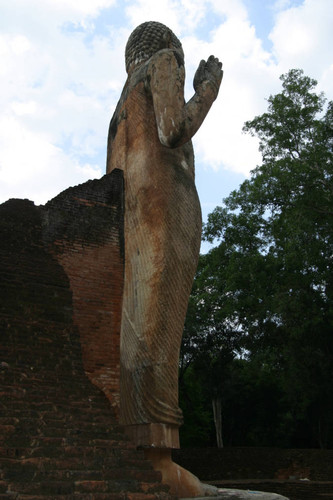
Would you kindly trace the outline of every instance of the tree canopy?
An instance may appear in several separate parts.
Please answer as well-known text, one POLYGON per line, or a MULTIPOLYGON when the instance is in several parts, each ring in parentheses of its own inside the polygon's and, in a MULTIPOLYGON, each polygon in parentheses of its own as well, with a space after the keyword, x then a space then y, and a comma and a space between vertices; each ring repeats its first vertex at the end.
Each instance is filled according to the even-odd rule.
MULTIPOLYGON (((271 434, 271 443, 259 441, 267 432, 258 430, 258 418, 240 444, 259 444, 333 447, 333 277, 332 273, 333 235, 333 102, 327 102, 323 94, 315 92, 317 82, 296 68, 281 76, 282 92, 268 98, 267 112, 245 123, 243 132, 258 136, 262 162, 241 185, 226 198, 223 205, 212 211, 204 228, 204 239, 217 244, 209 253, 201 257, 193 289, 185 328, 182 355, 183 367, 191 366, 192 371, 211 373, 205 383, 222 398, 222 411, 229 419, 230 406, 237 393, 232 394, 233 380, 252 380, 248 394, 258 397, 258 383, 266 396, 261 399, 261 412, 279 420, 271 434), (275 396, 274 411, 270 411, 269 394, 275 396), (259 440, 253 443, 256 434, 259 440)), ((226 433, 231 424, 225 421, 226 433)))

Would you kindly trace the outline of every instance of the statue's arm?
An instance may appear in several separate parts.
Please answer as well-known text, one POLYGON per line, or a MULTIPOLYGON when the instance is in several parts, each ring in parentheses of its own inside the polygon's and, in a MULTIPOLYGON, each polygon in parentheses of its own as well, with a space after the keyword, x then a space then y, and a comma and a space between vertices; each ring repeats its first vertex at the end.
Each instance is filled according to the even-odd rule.
POLYGON ((152 94, 157 127, 160 141, 165 146, 173 148, 180 146, 192 138, 201 125, 218 93, 223 74, 222 65, 213 55, 206 61, 201 61, 194 78, 195 93, 189 102, 185 104, 184 95, 184 88, 185 72, 183 64, 177 59, 173 51, 167 50, 159 53, 152 59, 148 73, 150 81, 150 89, 152 94))

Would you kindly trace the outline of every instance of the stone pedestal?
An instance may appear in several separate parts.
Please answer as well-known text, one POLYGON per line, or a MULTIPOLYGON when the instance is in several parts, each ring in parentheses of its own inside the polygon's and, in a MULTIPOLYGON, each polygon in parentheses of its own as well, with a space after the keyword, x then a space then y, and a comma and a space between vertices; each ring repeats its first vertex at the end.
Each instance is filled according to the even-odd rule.
MULTIPOLYGON (((288 498, 274 493, 263 492, 253 491, 248 491, 233 489, 219 489, 217 493, 213 495, 216 500, 277 500, 289 500, 288 498)), ((207 496, 203 497, 196 497, 196 500, 207 500, 207 496)), ((183 498, 180 500, 190 500, 190 498, 183 498)))

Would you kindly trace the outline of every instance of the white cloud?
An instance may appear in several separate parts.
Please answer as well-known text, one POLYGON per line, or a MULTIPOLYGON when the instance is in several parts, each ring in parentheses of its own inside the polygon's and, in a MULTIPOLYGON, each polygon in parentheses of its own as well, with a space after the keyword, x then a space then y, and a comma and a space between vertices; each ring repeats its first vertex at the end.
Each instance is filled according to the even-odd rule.
POLYGON ((229 18, 237 18, 243 20, 247 18, 247 11, 244 4, 242 0, 209 0, 210 5, 214 12, 220 15, 225 16, 229 18))
POLYGON ((60 13, 58 15, 64 14, 67 19, 70 14, 75 16, 79 15, 88 16, 88 15, 93 16, 97 14, 100 9, 109 7, 115 4, 117 0, 79 0, 81 1, 73 0, 43 0, 43 3, 47 5, 55 11, 60 13))
POLYGON ((26 102, 14 101, 12 103, 12 108, 15 114, 19 116, 27 115, 31 115, 36 113, 37 105, 35 101, 31 101, 26 102))
POLYGON ((222 60, 225 74, 222 83, 219 96, 209 113, 203 125, 195 137, 196 155, 198 159, 197 164, 202 161, 216 169, 223 168, 247 175, 262 159, 258 151, 258 141, 241 133, 244 122, 265 109, 264 97, 267 96, 267 89, 278 76, 270 56, 263 48, 260 40, 256 37, 254 28, 247 17, 245 9, 240 2, 235 4, 235 11, 233 11, 231 2, 218 4, 218 13, 229 16, 221 18, 221 22, 212 34, 210 41, 203 44, 193 37, 184 40, 185 53, 190 67, 193 72, 200 59, 213 54, 222 60))
POLYGON ((242 4, 238 3, 234 12, 231 8, 231 3, 227 2, 216 3, 215 8, 221 13, 226 13, 227 17, 215 31, 211 41, 200 48, 195 40, 191 40, 192 50, 189 45, 186 52, 202 58, 203 52, 213 53, 222 59, 225 73, 219 96, 195 140, 198 159, 203 161, 217 169, 222 167, 247 175, 251 169, 261 162, 261 156, 258 150, 258 140, 240 133, 244 122, 265 111, 267 104, 265 99, 280 90, 281 86, 278 76, 294 67, 305 68, 305 73, 319 80, 319 89, 324 90, 331 99, 333 95, 333 67, 331 54, 333 15, 331 0, 306 0, 303 5, 289 8, 290 3, 278 6, 286 10, 278 11, 276 15, 276 23, 272 32, 273 56, 263 49, 261 41, 257 37, 242 4))
POLYGON ((156 21, 161 22, 167 25, 177 34, 179 31, 180 20, 175 7, 176 7, 177 1, 167 0, 159 0, 157 3, 156 0, 137 0, 129 4, 129 5, 125 10, 130 22, 131 30, 140 24, 146 21, 156 21))
POLYGON ((0 149, 1 153, 0 166, 0 196, 4 200, 9 197, 5 195, 10 191, 10 197, 31 198, 39 203, 44 203, 64 189, 70 186, 69 182, 83 182, 88 178, 98 177, 103 173, 96 166, 86 164, 80 165, 78 161, 69 158, 64 152, 49 141, 47 134, 32 132, 22 125, 20 121, 10 117, 1 117, 0 122, 0 149))
POLYGON ((302 67, 308 75, 318 79, 320 88, 332 99, 333 63, 331 54, 333 15, 331 0, 307 0, 293 8, 290 1, 275 5, 275 24, 271 32, 272 54, 265 50, 249 18, 243 0, 127 0, 123 3, 113 0, 1 0, 0 33, 0 173, 2 202, 10 196, 27 196, 40 203, 67 187, 103 173, 105 160, 108 124, 126 78, 124 67, 124 50, 128 35, 135 26, 147 20, 155 20, 165 23, 181 38, 185 50, 187 78, 186 93, 188 99, 193 93, 192 78, 200 60, 214 54, 223 61, 225 74, 219 97, 195 138, 197 168, 227 169, 246 174, 260 161, 256 140, 241 133, 243 122, 266 110, 265 98, 280 89, 279 75, 293 67, 302 67), (105 15, 104 30, 99 31, 98 26, 104 22, 105 15))
MULTIPOLYGON (((304 0, 304 3, 296 7, 291 7, 277 13, 275 26, 270 36, 273 43, 273 52, 279 66, 283 72, 291 68, 298 67, 304 69, 306 74, 320 80, 324 76, 328 69, 329 65, 333 63, 332 51, 333 33, 333 12, 331 0, 304 0)), ((328 81, 326 90, 332 97, 333 93, 333 81, 330 85, 328 81)))
POLYGON ((1 200, 24 194, 39 203, 46 201, 45 196, 54 195, 72 183, 76 184, 103 172, 105 161, 106 138, 109 120, 122 86, 121 82, 125 74, 122 53, 124 42, 124 35, 122 31, 109 38, 97 35, 87 44, 83 32, 68 32, 61 27, 68 20, 84 21, 84 16, 96 14, 97 10, 114 2, 107 1, 91 2, 63 2, 62 7, 58 1, 33 1, 25 2, 15 0, 5 11, 5 17, 12 22, 2 26, 0 34, 1 79, 0 86, 0 156, 1 200), (49 31, 45 32, 45 19, 48 19, 49 31), (22 15, 13 16, 15 7, 22 15), (96 170, 96 161, 101 162, 101 167, 96 170))

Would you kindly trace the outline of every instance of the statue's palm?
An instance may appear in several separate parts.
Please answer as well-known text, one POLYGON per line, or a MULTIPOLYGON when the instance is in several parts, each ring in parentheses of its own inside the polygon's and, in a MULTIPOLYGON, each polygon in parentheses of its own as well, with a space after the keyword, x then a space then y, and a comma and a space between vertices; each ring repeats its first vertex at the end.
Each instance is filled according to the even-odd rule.
POLYGON ((197 70, 194 77, 193 84, 195 91, 197 91, 200 85, 205 81, 209 81, 215 85, 217 92, 219 88, 222 80, 223 73, 222 68, 222 63, 212 55, 206 61, 202 59, 197 70))

